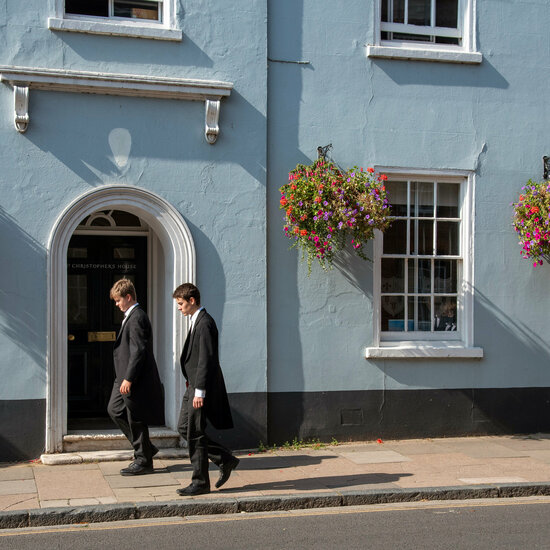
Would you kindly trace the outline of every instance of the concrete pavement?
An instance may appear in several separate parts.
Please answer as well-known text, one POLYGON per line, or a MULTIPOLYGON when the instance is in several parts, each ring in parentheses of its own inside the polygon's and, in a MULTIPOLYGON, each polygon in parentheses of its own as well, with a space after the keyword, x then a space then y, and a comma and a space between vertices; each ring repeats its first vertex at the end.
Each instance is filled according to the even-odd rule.
MULTIPOLYGON (((191 469, 187 458, 161 458, 154 461, 155 474, 133 477, 120 477, 119 472, 129 461, 86 462, 50 466, 37 461, 14 464, 0 464, 0 528, 186 515, 292 509, 431 499, 453 499, 540 495, 550 495, 550 434, 432 439, 354 443, 312 447, 271 449, 264 452, 239 452, 241 462, 223 489, 193 498, 177 496, 176 489, 190 484, 191 469)), ((218 475, 218 469, 212 465, 211 478, 213 487, 218 475)))

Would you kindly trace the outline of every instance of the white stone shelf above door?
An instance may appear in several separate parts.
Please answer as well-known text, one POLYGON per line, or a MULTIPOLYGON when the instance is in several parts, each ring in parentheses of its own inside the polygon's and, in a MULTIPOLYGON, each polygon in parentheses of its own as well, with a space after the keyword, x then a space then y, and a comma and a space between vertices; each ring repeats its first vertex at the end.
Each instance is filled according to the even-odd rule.
POLYGON ((56 69, 19 67, 15 66, 0 66, 0 80, 14 88, 14 123, 17 130, 21 133, 25 132, 30 122, 28 103, 30 89, 81 93, 181 100, 204 101, 205 107, 205 138, 209 144, 215 144, 219 134, 219 118, 221 99, 229 96, 234 83, 221 81, 181 78, 175 78, 98 72, 76 71, 56 69))

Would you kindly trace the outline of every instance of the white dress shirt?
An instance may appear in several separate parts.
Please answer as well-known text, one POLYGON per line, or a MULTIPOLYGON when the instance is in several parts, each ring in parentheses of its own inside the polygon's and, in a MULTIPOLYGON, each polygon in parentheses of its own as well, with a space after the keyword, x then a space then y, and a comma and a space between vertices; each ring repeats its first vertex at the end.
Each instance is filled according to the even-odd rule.
MULTIPOLYGON (((197 318, 199 314, 204 308, 205 307, 200 307, 191 317, 191 324, 190 331, 191 333, 194 329, 195 323, 197 318)), ((206 396, 206 390, 204 389, 200 389, 196 388, 195 391, 195 395, 193 396, 203 398, 206 396)))

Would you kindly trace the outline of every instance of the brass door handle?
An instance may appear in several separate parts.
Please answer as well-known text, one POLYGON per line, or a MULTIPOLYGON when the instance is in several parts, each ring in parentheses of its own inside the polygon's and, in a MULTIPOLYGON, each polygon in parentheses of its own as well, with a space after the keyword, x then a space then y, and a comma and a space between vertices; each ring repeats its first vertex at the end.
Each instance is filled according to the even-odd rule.
POLYGON ((70 341, 74 341, 75 340, 75 336, 73 334, 69 334, 68 336, 68 340, 70 341))

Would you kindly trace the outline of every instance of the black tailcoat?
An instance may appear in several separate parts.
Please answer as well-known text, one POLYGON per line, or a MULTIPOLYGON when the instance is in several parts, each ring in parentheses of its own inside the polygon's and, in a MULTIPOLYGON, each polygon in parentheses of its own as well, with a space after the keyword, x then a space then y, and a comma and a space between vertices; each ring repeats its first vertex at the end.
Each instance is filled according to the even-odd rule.
POLYGON ((137 305, 129 314, 124 322, 115 342, 113 355, 116 378, 116 382, 119 386, 124 379, 132 382, 130 395, 123 395, 125 404, 131 412, 133 417, 152 425, 164 425, 164 401, 163 390, 153 352, 152 330, 151 325, 146 313, 137 305))
POLYGON ((189 395, 193 396, 195 389, 202 389, 206 391, 206 396, 204 400, 204 406, 207 418, 216 429, 229 429, 233 427, 233 423, 223 375, 219 362, 218 347, 218 331, 214 319, 203 309, 199 313, 192 331, 187 337, 180 360, 182 372, 190 387, 194 391, 189 395))

